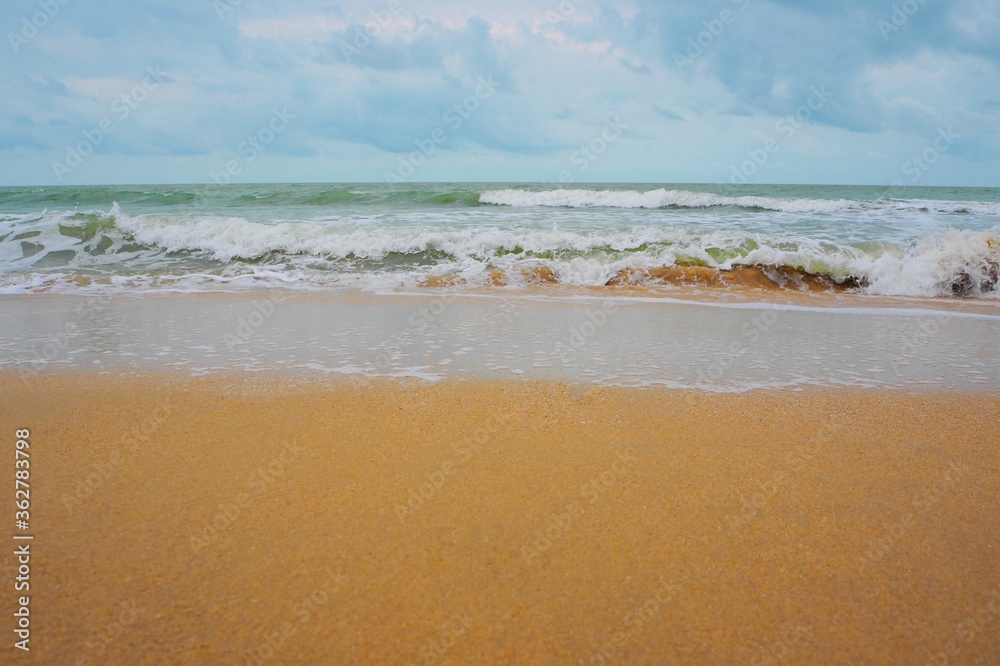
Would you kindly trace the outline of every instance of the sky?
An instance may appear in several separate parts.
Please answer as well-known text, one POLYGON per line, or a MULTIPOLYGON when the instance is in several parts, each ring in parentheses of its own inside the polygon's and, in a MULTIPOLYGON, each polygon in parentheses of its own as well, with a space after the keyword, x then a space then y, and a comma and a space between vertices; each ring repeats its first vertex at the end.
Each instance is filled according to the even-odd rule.
POLYGON ((341 3, 312 0, 6 0, 0 7, 0 185, 255 182, 499 181, 689 183, 781 183, 1000 186, 1000 2, 993 0, 728 0, 700 2, 661 0, 359 0, 341 3))

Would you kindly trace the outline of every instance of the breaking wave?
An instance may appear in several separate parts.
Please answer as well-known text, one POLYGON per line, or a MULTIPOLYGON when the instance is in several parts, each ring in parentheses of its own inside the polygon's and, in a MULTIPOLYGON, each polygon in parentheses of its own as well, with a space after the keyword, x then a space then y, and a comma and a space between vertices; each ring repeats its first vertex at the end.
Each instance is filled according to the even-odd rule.
MULTIPOLYGON (((194 289, 213 289, 228 281, 246 279, 310 288, 345 286, 367 288, 438 286, 503 286, 511 288, 543 281, 590 287, 647 284, 776 287, 790 289, 833 289, 894 296, 956 296, 997 299, 1000 267, 1000 225, 984 230, 941 228, 928 230, 910 244, 838 242, 791 229, 786 233, 757 233, 735 229, 717 230, 645 225, 616 228, 543 228, 536 224, 476 225, 370 225, 341 220, 254 221, 238 215, 127 214, 116 203, 111 209, 0 215, 0 291, 15 293, 135 281, 162 284, 182 282, 194 289)), ((642 193, 575 190, 540 192, 508 190, 484 194, 482 198, 508 205, 646 206, 683 205, 729 205, 775 209, 787 200, 762 197, 719 198, 715 195, 658 191, 642 193)), ((855 202, 798 199, 786 204, 817 210, 821 202, 828 206, 859 205, 855 202)))
POLYGON ((495 190, 482 193, 479 198, 480 203, 500 206, 521 207, 607 208, 644 209, 691 209, 725 207, 778 212, 816 214, 850 211, 892 210, 899 211, 925 211, 942 213, 1000 215, 1000 204, 989 202, 940 201, 930 200, 903 200, 888 198, 879 198, 874 200, 789 198, 761 196, 726 196, 713 193, 681 190, 668 190, 661 188, 647 191, 620 190, 561 189, 540 191, 513 189, 495 190))

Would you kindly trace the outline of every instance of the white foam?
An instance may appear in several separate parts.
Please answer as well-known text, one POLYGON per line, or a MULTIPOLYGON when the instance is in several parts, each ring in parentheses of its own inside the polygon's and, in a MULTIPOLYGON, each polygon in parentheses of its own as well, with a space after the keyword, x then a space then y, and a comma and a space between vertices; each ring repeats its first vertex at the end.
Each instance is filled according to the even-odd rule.
POLYGON ((728 196, 711 193, 682 190, 668 190, 662 188, 648 191, 565 189, 538 191, 510 189, 486 191, 480 195, 480 203, 514 207, 621 208, 629 209, 702 208, 730 206, 793 213, 813 213, 818 214, 857 211, 932 212, 950 214, 964 213, 987 216, 1000 216, 1000 202, 988 202, 881 198, 873 200, 786 198, 759 196, 728 196))
POLYGON ((880 199, 873 202, 865 202, 865 207, 871 209, 881 208, 904 212, 933 212, 951 214, 967 214, 985 216, 1000 216, 1000 202, 957 201, 910 199, 905 200, 891 199, 880 199))
MULTIPOLYGON (((1000 225, 984 231, 929 227, 917 241, 899 245, 871 243, 858 245, 810 236, 806 227, 790 227, 766 234, 737 229, 687 228, 659 225, 596 228, 565 224, 544 229, 534 220, 499 220, 497 227, 456 224, 364 224, 311 220, 263 223, 236 216, 128 215, 115 204, 108 212, 91 211, 83 221, 75 212, 45 213, 0 220, 0 266, 0 293, 79 289, 72 279, 81 272, 106 277, 118 288, 130 288, 193 291, 240 285, 282 286, 306 289, 359 288, 372 290, 414 287, 430 275, 460 276, 470 287, 488 284, 491 269, 505 270, 510 290, 531 282, 526 270, 547 266, 564 285, 603 286, 622 269, 641 269, 692 263, 728 270, 741 265, 791 266, 813 273, 868 281, 867 293, 894 296, 951 296, 956 279, 970 284, 967 295, 997 300, 1000 291, 982 291, 979 286, 990 283, 994 262, 1000 264, 1000 225), (93 223, 93 215, 115 222, 84 241, 59 229, 93 223), (42 270, 35 266, 53 252, 62 253, 42 270), (24 243, 42 247, 37 253, 25 257, 24 243)), ((569 190, 535 193, 505 189, 509 196, 546 199, 658 204, 666 199, 678 201, 678 192, 600 192, 569 190)), ((716 195, 679 192, 691 201, 710 201, 716 195)))
POLYGON ((703 208, 723 206, 735 206, 785 212, 832 212, 859 208, 859 202, 843 199, 796 199, 753 196, 731 197, 711 193, 661 189, 642 192, 631 190, 604 190, 564 189, 544 191, 530 191, 510 189, 484 192, 480 197, 481 203, 519 207, 561 207, 584 208, 595 207, 656 209, 673 207, 686 208, 703 208))
POLYGON ((967 294, 997 299, 1000 295, 997 291, 984 294, 979 289, 981 283, 992 281, 997 289, 995 271, 1000 270, 1000 225, 988 231, 977 232, 954 229, 935 230, 922 238, 912 247, 899 254, 885 253, 873 260, 867 274, 870 284, 868 288, 871 293, 892 296, 951 296, 952 286, 960 276, 967 276, 972 290, 967 294), (995 273, 991 279, 990 270, 995 273))

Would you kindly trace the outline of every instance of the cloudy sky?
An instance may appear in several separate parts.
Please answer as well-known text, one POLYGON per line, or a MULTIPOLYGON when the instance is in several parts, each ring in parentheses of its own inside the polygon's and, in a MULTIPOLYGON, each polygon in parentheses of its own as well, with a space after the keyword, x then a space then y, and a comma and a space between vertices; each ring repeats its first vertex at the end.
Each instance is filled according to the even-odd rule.
POLYGON ((0 9, 5 37, 0 59, 0 185, 43 184, 334 181, 583 181, 892 184, 1000 186, 1000 4, 995 0, 776 0, 673 1, 669 0, 353 0, 346 2, 255 0, 5 0, 0 9))

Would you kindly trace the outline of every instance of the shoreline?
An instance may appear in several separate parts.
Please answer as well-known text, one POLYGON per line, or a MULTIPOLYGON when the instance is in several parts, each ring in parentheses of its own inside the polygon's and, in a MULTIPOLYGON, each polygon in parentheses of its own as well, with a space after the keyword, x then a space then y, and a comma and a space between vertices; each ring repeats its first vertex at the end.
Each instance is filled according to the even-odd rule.
POLYGON ((555 297, 548 293, 515 296, 471 294, 291 294, 259 291, 240 294, 10 297, 3 301, 9 324, 0 343, 0 369, 33 374, 70 369, 97 369, 115 373, 182 370, 192 375, 275 372, 304 377, 414 377, 432 381, 455 379, 529 379, 610 386, 691 389, 724 392, 818 386, 932 391, 938 389, 987 393, 1000 391, 1000 350, 993 344, 1000 315, 986 314, 994 310, 961 305, 949 309, 842 307, 816 307, 770 303, 720 303, 642 298, 555 297))
POLYGON ((628 284, 606 287, 574 285, 535 284, 512 288, 484 286, 455 289, 444 286, 429 286, 413 289, 368 289, 357 287, 326 289, 300 289, 272 285, 202 290, 167 289, 96 291, 54 291, 26 293, 1 293, 0 300, 13 302, 46 299, 87 300, 152 298, 231 299, 256 299, 267 296, 276 300, 291 299, 315 302, 359 302, 390 299, 481 298, 519 300, 549 300, 554 302, 588 300, 604 300, 717 307, 772 306, 837 311, 843 310, 880 311, 939 311, 951 314, 978 314, 1000 317, 1000 300, 985 298, 912 296, 891 296, 849 292, 801 291, 789 288, 771 289, 738 286, 710 287, 695 284, 679 286, 628 284))
POLYGON ((38 375, 24 383, 0 380, 0 422, 31 430, 34 542, 32 613, 38 656, 59 663, 156 663, 163 660, 251 664, 296 662, 489 663, 827 662, 831 656, 858 661, 923 663, 951 649, 950 664, 1000 656, 1000 542, 996 498, 1000 493, 1000 396, 949 392, 921 393, 826 389, 719 394, 477 379, 433 384, 377 380, 361 388, 343 380, 295 383, 279 375, 186 377, 183 373, 149 373, 125 377, 88 373, 38 375))

